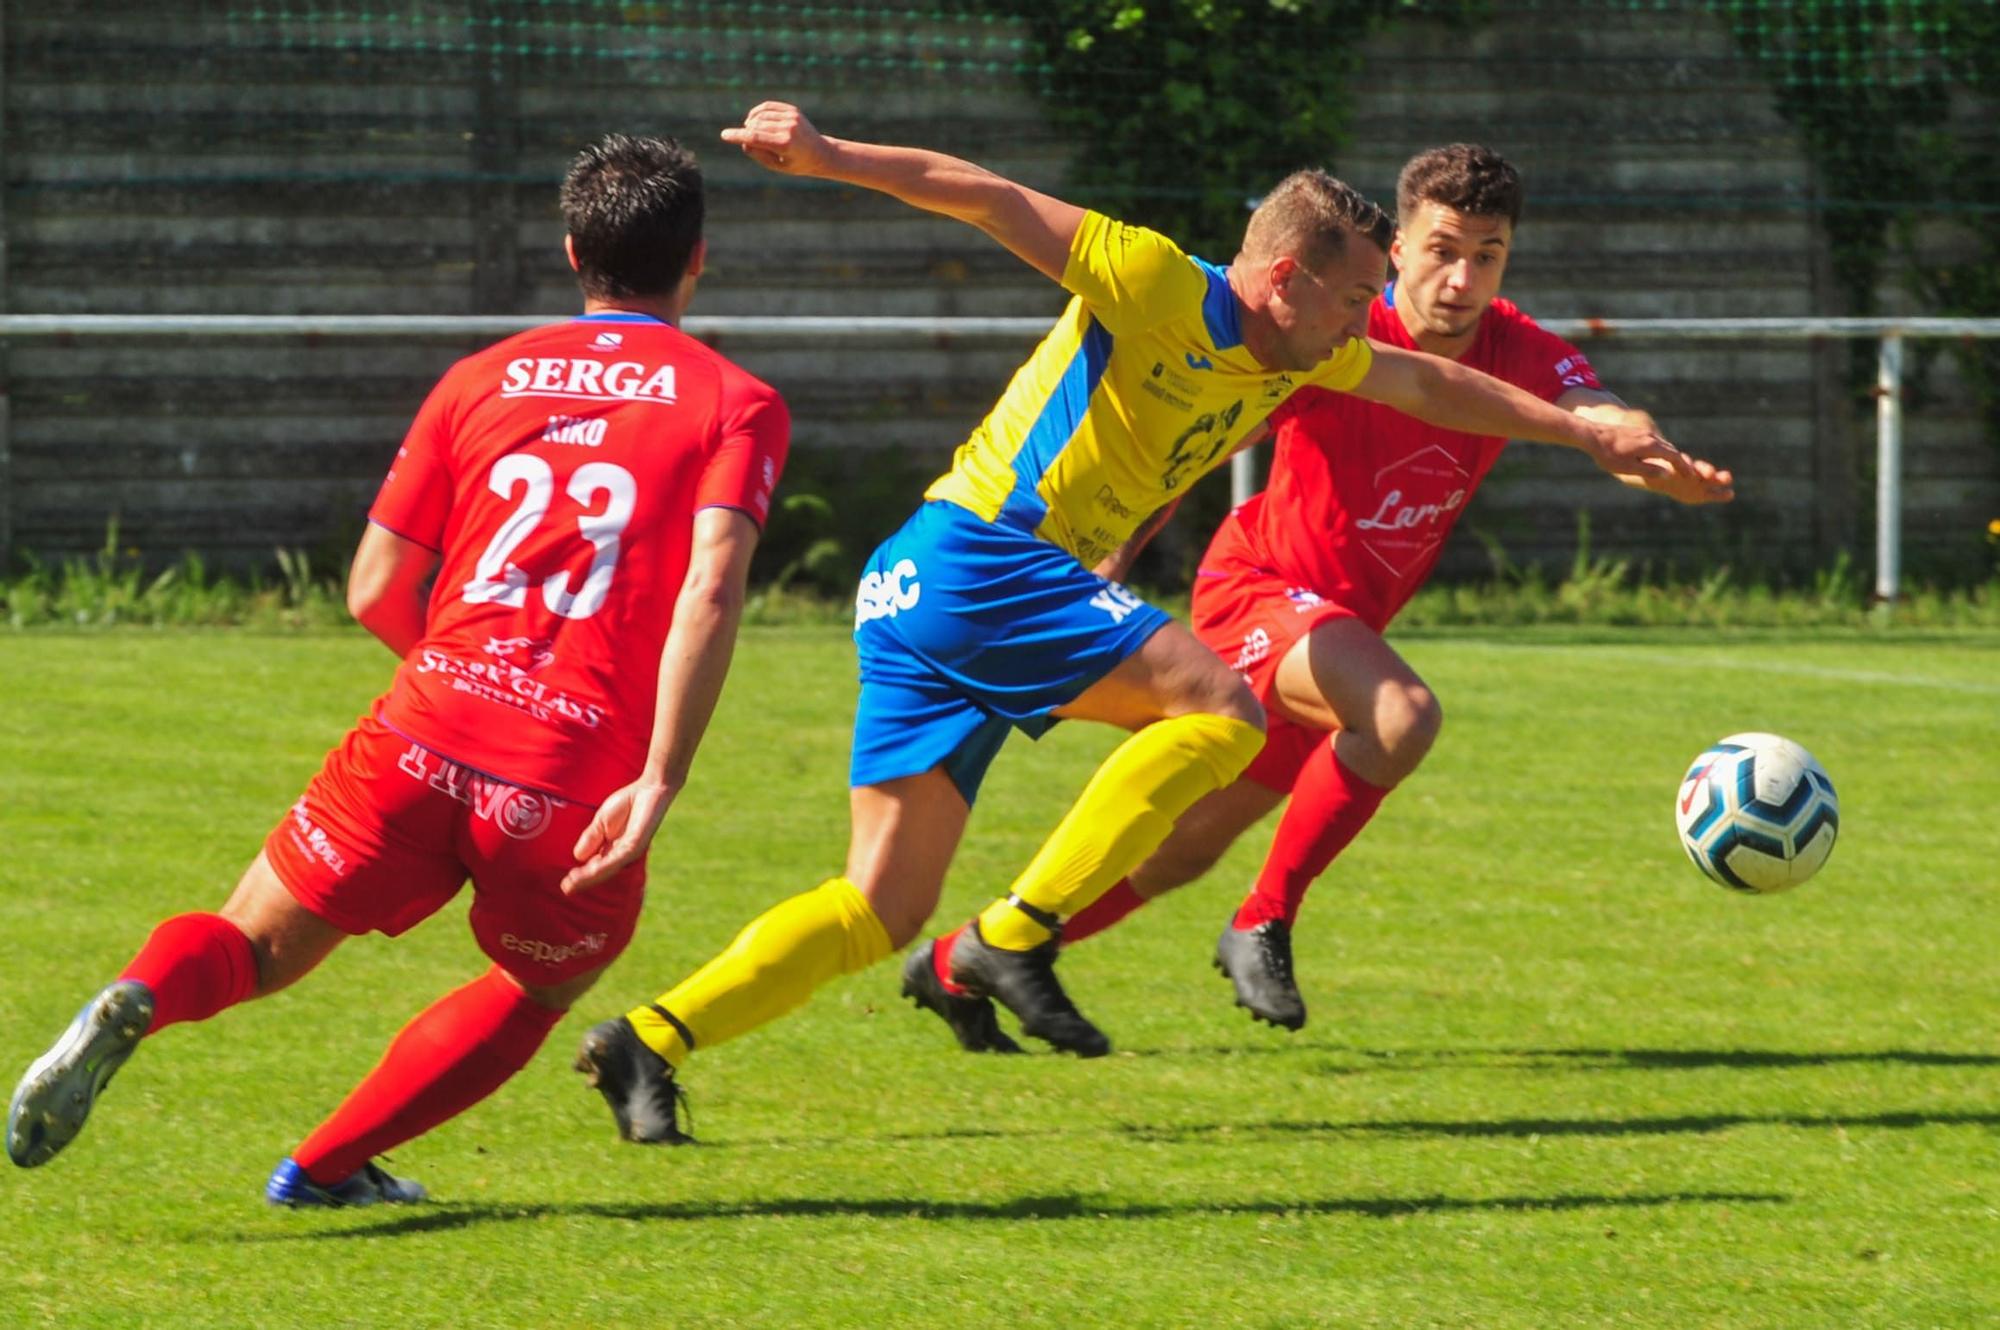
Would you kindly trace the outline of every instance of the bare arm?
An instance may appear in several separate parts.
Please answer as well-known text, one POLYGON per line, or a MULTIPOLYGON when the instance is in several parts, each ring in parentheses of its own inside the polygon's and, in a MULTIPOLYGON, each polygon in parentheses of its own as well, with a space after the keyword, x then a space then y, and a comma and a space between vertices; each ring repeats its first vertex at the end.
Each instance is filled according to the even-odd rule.
POLYGON ((749 564, 759 533, 750 516, 733 508, 711 507, 697 512, 689 570, 674 604, 672 623, 662 649, 651 740, 640 776, 606 800, 574 848, 578 863, 560 883, 565 894, 585 889, 604 881, 644 854, 669 806, 686 783, 695 752, 711 718, 726 676, 744 605, 749 564))
POLYGON ((1371 368, 1352 392, 1440 427, 1471 433, 1555 444, 1579 449, 1608 473, 1644 476, 1651 472, 1670 473, 1691 484, 1696 475, 1691 461, 1653 428, 1596 421, 1545 401, 1524 390, 1442 358, 1374 343, 1371 368))
POLYGON ((439 563, 438 553, 371 522, 365 529, 350 568, 347 589, 347 606, 351 615, 402 659, 423 636, 426 614, 425 584, 439 563))
POLYGON ((1084 215, 1082 208, 1030 189, 961 159, 922 149, 848 141, 821 135, 794 105, 766 101, 751 109, 741 127, 723 130, 721 137, 767 168, 787 174, 835 180, 883 192, 920 209, 945 215, 978 227, 1042 274, 1060 282, 1072 242, 1084 215))
POLYGON ((1149 516, 1120 547, 1092 568, 1097 575, 1113 581, 1121 581, 1127 576, 1138 556, 1155 535, 1165 526, 1179 506, 1182 498, 1176 497, 1149 516))

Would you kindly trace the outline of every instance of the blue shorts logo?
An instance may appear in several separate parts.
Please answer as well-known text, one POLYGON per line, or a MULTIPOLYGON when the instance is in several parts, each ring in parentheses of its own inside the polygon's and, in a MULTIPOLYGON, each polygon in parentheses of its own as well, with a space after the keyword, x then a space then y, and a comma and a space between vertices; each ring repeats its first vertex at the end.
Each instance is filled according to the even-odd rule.
POLYGON ((872 620, 890 617, 917 605, 921 592, 921 583, 917 581, 918 571, 914 561, 907 558, 898 561, 888 572, 870 571, 862 577, 857 591, 855 628, 872 620))

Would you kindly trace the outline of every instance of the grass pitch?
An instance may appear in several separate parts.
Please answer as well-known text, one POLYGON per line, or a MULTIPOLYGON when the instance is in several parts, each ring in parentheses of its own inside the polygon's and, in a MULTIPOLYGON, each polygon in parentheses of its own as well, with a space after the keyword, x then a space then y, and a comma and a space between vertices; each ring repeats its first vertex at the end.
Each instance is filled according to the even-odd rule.
MULTIPOLYGON (((834 985, 796 1016, 692 1062, 698 1147, 670 1152, 625 1146, 566 1062, 585 1024, 649 996, 713 953, 753 913, 839 867, 853 658, 839 629, 753 629, 695 777, 658 846, 640 938, 529 1069, 487 1103, 394 1156, 439 1199, 421 1208, 293 1215, 262 1206, 264 1175, 367 1069, 410 1013, 482 967, 457 904, 401 941, 356 940, 298 988, 150 1042, 124 1071, 80 1141, 43 1170, 0 1174, 0 1325, 718 1326, 723 1325, 1975 1326, 2000 1317, 2000 921, 2000 636, 1420 635, 1400 644, 1444 699, 1448 724, 1431 760, 1314 892, 1297 937, 1311 1024, 1294 1036, 1249 1023, 1207 964, 1214 937, 1264 848, 1253 835, 1212 876, 1065 957, 1066 982, 1119 1046, 1103 1061, 960 1056, 941 1025, 898 1002, 893 963, 834 985), (1685 762, 1715 737, 1748 728, 1796 737, 1829 767, 1842 797, 1842 839, 1820 877, 1787 897, 1740 898, 1703 881, 1675 845, 1669 806, 1685 762)), ((0 1071, 9 1083, 165 914, 213 908, 329 746, 389 675, 387 655, 359 634, 131 633, 0 636, 0 1071)), ((1015 741, 996 765, 936 923, 948 927, 1007 882, 1117 736, 1070 725, 1038 745, 1015 741)))

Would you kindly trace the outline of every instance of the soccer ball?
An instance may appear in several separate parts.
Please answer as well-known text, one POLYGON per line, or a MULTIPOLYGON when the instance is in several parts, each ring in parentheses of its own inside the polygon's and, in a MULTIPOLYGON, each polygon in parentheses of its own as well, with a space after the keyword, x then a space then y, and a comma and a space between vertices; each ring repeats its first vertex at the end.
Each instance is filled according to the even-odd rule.
POLYGON ((1742 733, 1724 738, 1696 757, 1683 778, 1676 803, 1676 822, 1682 844, 1693 863, 1717 883, 1742 892, 1775 893, 1799 885, 1818 871, 1832 850, 1839 826, 1837 797, 1828 774, 1804 747, 1769 733, 1742 733))

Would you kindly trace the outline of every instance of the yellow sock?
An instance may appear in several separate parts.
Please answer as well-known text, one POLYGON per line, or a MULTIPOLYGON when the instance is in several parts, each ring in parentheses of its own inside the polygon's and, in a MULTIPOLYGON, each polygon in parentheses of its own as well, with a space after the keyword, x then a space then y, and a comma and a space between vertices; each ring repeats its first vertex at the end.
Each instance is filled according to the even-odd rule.
POLYGON ((840 975, 857 971, 888 955, 892 949, 886 929, 858 888, 842 876, 779 904, 748 924, 725 950, 658 1000, 626 1014, 642 1040, 677 1068, 695 1047, 709 1047, 750 1031, 801 1005, 818 987, 840 975))
POLYGON ((1246 722, 1208 714, 1192 714, 1157 722, 1134 734, 1103 763, 1068 814, 1015 882, 1009 896, 991 904, 979 916, 980 935, 993 946, 1022 951, 1046 941, 1052 933, 1035 915, 1059 919, 1082 909, 1135 868, 1165 840, 1175 821, 1201 797, 1234 781, 1263 747, 1264 733, 1246 722))

